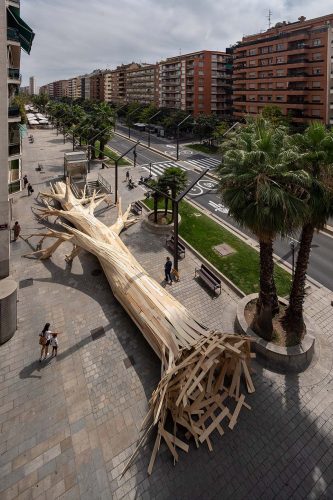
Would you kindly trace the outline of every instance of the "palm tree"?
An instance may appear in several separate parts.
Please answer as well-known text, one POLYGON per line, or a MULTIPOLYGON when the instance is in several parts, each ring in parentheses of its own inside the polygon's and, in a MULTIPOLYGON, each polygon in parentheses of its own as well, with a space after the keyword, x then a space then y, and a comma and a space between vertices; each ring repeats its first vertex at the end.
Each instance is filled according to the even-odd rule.
MULTIPOLYGON (((175 200, 178 194, 182 192, 185 188, 187 184, 187 180, 188 180, 186 172, 178 167, 170 167, 165 170, 163 174, 160 178, 159 181, 162 186, 164 190, 170 190, 172 199, 175 200)), ((175 203, 176 202, 172 201, 172 222, 174 219, 175 203)))
POLYGON ((298 147, 301 154, 300 162, 309 173, 311 180, 308 203, 308 214, 301 232, 299 249, 288 307, 283 321, 287 331, 295 333, 300 341, 304 328, 303 310, 305 291, 306 275, 314 232, 323 228, 333 211, 333 132, 327 130, 324 124, 320 122, 312 122, 303 134, 295 134, 292 138, 293 143, 298 147))
POLYGON ((260 251, 260 289, 255 316, 252 327, 260 336, 271 341, 273 331, 272 320, 272 315, 278 311, 278 302, 274 278, 273 242, 277 234, 285 235, 301 225, 306 207, 303 200, 304 190, 308 182, 308 174, 295 166, 298 156, 297 148, 290 145, 289 140, 285 127, 271 125, 260 116, 232 135, 223 147, 224 153, 224 162, 218 169, 220 180, 219 188, 224 202, 229 208, 230 213, 239 224, 248 228, 255 234, 259 241, 260 251))

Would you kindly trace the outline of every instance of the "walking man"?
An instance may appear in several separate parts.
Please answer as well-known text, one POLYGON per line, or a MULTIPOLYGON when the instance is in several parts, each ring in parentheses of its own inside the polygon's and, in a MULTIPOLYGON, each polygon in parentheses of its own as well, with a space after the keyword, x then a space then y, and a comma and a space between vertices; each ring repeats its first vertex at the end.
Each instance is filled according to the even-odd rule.
POLYGON ((27 187, 28 195, 29 197, 34 191, 34 190, 29 182, 27 187))
POLYGON ((28 183, 28 181, 27 174, 26 173, 23 177, 24 187, 25 189, 28 183))
POLYGON ((172 284, 171 269, 172 271, 172 263, 169 256, 168 258, 167 256, 165 266, 164 265, 165 270, 165 281, 168 283, 172 284))
POLYGON ((13 241, 17 241, 18 238, 20 234, 21 230, 21 228, 18 221, 16 221, 12 229, 14 233, 14 237, 13 241))
POLYGON ((128 183, 129 182, 130 174, 128 169, 126 172, 126 182, 128 183))

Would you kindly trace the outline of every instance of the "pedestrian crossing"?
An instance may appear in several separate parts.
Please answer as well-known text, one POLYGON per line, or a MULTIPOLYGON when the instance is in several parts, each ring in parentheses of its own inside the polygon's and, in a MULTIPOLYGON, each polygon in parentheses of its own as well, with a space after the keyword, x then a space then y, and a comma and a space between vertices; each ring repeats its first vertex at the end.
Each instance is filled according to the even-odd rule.
POLYGON ((192 169, 191 168, 174 162, 172 161, 168 161, 164 162, 153 162, 150 164, 145 164, 140 166, 150 174, 150 170, 153 177, 157 177, 163 174, 167 168, 174 167, 180 168, 181 169, 185 171, 189 171, 192 169))
POLYGON ((209 168, 210 169, 215 169, 221 162, 221 160, 215 158, 209 157, 202 157, 198 159, 186 159, 186 162, 192 165, 196 168, 200 168, 201 170, 209 168))
POLYGON ((210 169, 214 169, 220 164, 220 160, 213 158, 207 157, 203 157, 198 159, 186 160, 186 163, 188 163, 193 167, 185 166, 183 161, 182 164, 172 161, 158 162, 154 162, 141 165, 142 168, 148 172, 151 172, 152 177, 157 177, 163 174, 166 169, 172 167, 176 167, 181 169, 185 171, 191 171, 194 167, 201 170, 210 169))

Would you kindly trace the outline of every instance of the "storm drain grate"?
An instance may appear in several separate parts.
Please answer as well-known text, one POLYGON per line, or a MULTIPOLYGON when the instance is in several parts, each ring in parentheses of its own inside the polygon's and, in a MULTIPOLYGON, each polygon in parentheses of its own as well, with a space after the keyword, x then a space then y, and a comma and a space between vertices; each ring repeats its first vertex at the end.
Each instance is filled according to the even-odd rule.
POLYGON ((124 364, 127 369, 130 368, 130 367, 135 365, 135 361, 133 357, 134 356, 129 356, 123 360, 124 362, 124 364))
POLYGON ((94 269, 91 273, 92 276, 98 276, 102 274, 102 270, 98 268, 96 269, 94 269))
POLYGON ((106 335, 104 327, 98 327, 98 328, 91 330, 91 334, 92 340, 96 340, 100 338, 105 336, 106 335))
POLYGON ((20 280, 19 283, 19 288, 22 289, 20 288, 25 288, 33 285, 33 278, 27 278, 29 279, 20 280))

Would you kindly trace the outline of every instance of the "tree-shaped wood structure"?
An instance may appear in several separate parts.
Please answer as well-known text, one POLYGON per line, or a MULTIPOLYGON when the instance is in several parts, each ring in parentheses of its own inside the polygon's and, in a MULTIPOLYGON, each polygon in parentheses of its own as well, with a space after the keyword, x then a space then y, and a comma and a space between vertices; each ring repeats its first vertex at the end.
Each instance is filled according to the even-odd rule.
POLYGON ((149 403, 150 409, 142 427, 142 435, 137 447, 126 468, 132 463, 136 453, 153 427, 157 425, 157 436, 148 470, 150 474, 163 437, 174 458, 178 462, 177 447, 187 452, 189 448, 188 444, 179 438, 179 430, 186 431, 185 438, 193 437, 197 446, 205 441, 212 450, 211 433, 216 430, 222 437, 224 430, 222 426, 226 421, 232 430, 235 425, 242 406, 250 408, 241 392, 241 377, 249 393, 255 390, 250 375, 250 341, 247 337, 211 331, 203 325, 178 301, 153 279, 147 273, 130 252, 119 237, 121 231, 136 222, 137 218, 130 218, 130 206, 122 215, 120 202, 118 208, 118 219, 109 228, 94 216, 94 210, 104 199, 95 195, 89 198, 84 194, 80 200, 74 196, 68 183, 58 182, 53 185, 50 193, 40 193, 47 207, 41 210, 41 217, 57 216, 68 221, 75 227, 62 224, 68 232, 47 231, 38 235, 42 237, 36 252, 30 254, 42 259, 49 258, 63 241, 71 241, 74 251, 65 259, 72 260, 81 248, 93 253, 99 260, 115 296, 133 320, 162 362, 162 378, 149 403), (44 238, 56 238, 55 243, 48 248, 41 248, 44 238), (49 204, 50 200, 57 202, 61 208, 49 204), (169 414, 173 425, 167 420, 169 414))

